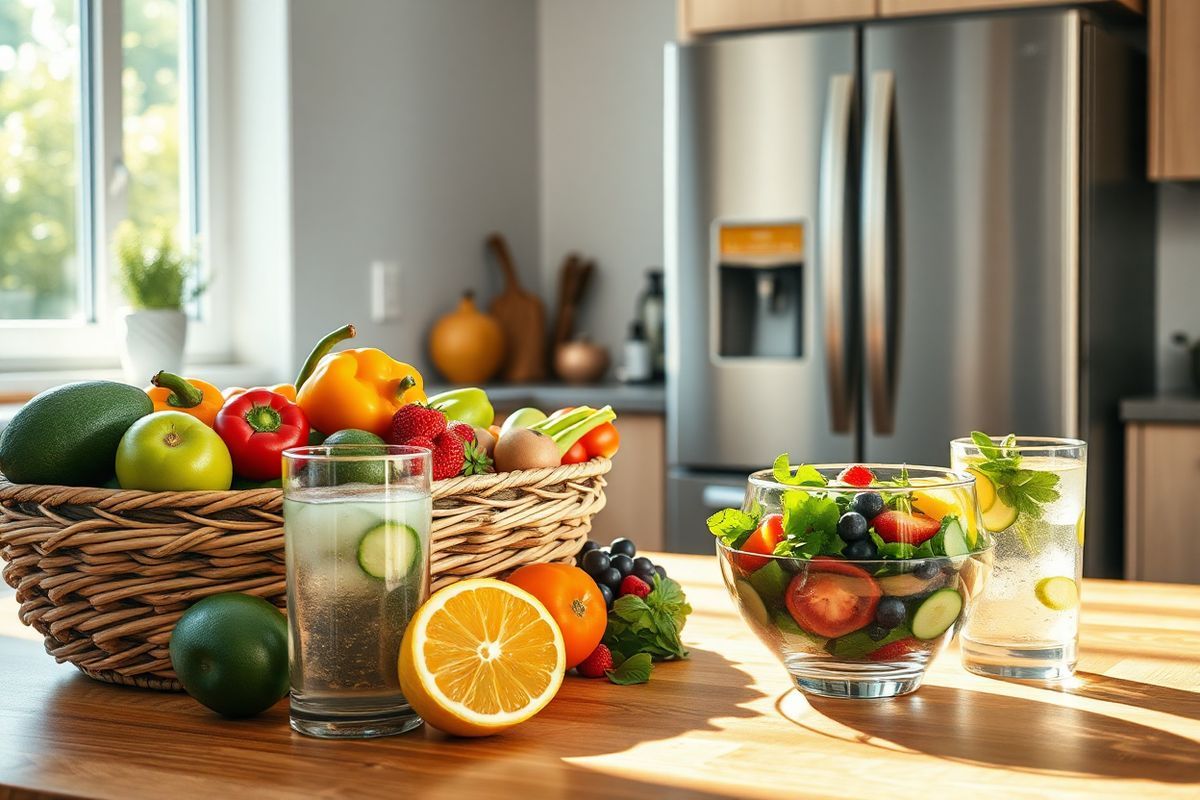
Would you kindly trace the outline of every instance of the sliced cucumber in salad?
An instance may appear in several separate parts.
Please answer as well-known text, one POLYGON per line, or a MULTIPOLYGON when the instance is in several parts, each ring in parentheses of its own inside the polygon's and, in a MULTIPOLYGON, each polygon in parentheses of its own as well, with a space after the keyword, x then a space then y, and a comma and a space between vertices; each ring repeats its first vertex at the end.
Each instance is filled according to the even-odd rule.
POLYGON ((360 568, 367 574, 373 577, 383 579, 391 575, 407 576, 413 569, 421 552, 420 538, 416 530, 407 524, 395 522, 384 522, 368 530, 359 541, 357 551, 357 558, 360 568))
POLYGON ((936 536, 940 541, 935 541, 934 552, 943 552, 946 556, 953 557, 965 555, 971 551, 965 531, 957 518, 948 516, 945 520, 942 528, 936 536))
POLYGON ((963 608, 963 599, 960 593, 952 588, 944 588, 936 591, 923 601, 918 607, 912 618, 912 632, 915 637, 922 640, 932 640, 943 634, 959 617, 963 608))

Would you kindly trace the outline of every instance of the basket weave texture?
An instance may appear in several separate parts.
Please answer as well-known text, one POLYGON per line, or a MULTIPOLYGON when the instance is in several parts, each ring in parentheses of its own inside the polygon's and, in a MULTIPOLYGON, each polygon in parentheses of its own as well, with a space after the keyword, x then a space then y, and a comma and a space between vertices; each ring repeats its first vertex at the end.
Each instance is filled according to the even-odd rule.
MULTIPOLYGON (((169 661, 168 644, 175 622, 189 605, 206 596, 223 592, 240 592, 263 597, 283 609, 286 599, 281 489, 210 492, 161 492, 9 483, 0 475, 0 554, 5 559, 4 578, 16 591, 21 620, 43 634, 48 653, 101 681, 162 690, 181 689, 169 661)), ((433 590, 469 577, 501 576, 526 563, 570 560, 577 554, 589 532, 592 517, 604 507, 604 477, 612 463, 598 458, 584 463, 537 470, 460 477, 434 482, 431 564, 433 590)))

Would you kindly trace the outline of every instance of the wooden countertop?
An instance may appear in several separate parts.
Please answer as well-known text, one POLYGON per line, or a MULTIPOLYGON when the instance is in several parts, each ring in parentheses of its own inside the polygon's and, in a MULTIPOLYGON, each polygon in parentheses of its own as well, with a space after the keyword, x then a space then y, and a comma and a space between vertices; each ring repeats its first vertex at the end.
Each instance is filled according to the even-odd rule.
POLYGON ((36 635, 18 625, 11 593, 0 599, 0 785, 24 794, 122 798, 239 797, 523 798, 600 798, 721 797, 774 798, 807 796, 893 800, 902 797, 1200 797, 1200 587, 1099 581, 1085 582, 1080 673, 1072 685, 1052 690, 979 678, 960 670, 956 651, 943 655, 918 693, 889 701, 807 700, 793 690, 782 668, 737 617, 711 557, 663 556, 660 561, 682 582, 695 609, 684 635, 693 659, 657 667, 650 684, 628 687, 570 677, 553 703, 540 716, 503 736, 482 740, 451 740, 432 730, 378 740, 331 742, 305 738, 288 729, 286 700, 256 720, 225 722, 184 696, 100 685, 46 656, 36 635))

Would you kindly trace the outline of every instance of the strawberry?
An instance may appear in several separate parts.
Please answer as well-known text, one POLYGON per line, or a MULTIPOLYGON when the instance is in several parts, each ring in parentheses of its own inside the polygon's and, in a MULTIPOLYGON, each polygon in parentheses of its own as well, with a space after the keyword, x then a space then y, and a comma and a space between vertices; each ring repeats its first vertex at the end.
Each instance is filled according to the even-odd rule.
POLYGON ((443 412, 418 403, 410 403, 400 408, 393 417, 387 440, 390 444, 408 445, 412 439, 419 438, 434 440, 447 429, 447 418, 443 412))
POLYGON ((877 649, 868 655, 868 659, 872 661, 888 661, 897 660, 919 649, 919 643, 911 636, 891 642, 877 649))
POLYGON ((896 510, 887 510, 874 517, 871 523, 876 533, 887 543, 902 542, 918 546, 935 535, 939 531, 941 526, 939 521, 928 517, 915 515, 896 510))
POLYGON ((605 676, 608 671, 614 669, 614 664, 611 652, 606 645, 600 644, 585 660, 576 666, 576 671, 580 676, 588 678, 600 678, 605 676))
POLYGON ((457 421, 450 424, 447 429, 455 434, 463 443, 476 441, 476 437, 474 428, 466 423, 457 421))
POLYGON ((441 480, 457 476, 461 473, 466 460, 464 443, 457 435, 449 431, 444 431, 433 439, 432 476, 434 480, 441 480))
POLYGON ((643 599, 651 593, 651 586, 644 580, 634 575, 629 575, 624 578, 619 587, 618 596, 633 595, 643 599))
POLYGON ((875 479, 874 475, 867 467, 860 465, 853 465, 843 470, 837 477, 837 481, 852 486, 863 488, 870 486, 875 479))

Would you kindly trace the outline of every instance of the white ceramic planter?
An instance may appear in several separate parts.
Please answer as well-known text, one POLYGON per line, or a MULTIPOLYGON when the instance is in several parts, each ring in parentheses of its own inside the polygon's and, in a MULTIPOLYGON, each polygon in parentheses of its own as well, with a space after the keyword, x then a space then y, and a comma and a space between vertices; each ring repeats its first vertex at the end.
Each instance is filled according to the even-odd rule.
POLYGON ((181 372, 187 327, 187 315, 181 310, 138 310, 126 312, 123 317, 124 337, 124 346, 122 354, 122 365, 126 381, 139 386, 149 384, 151 377, 159 371, 164 370, 178 374, 181 372))

